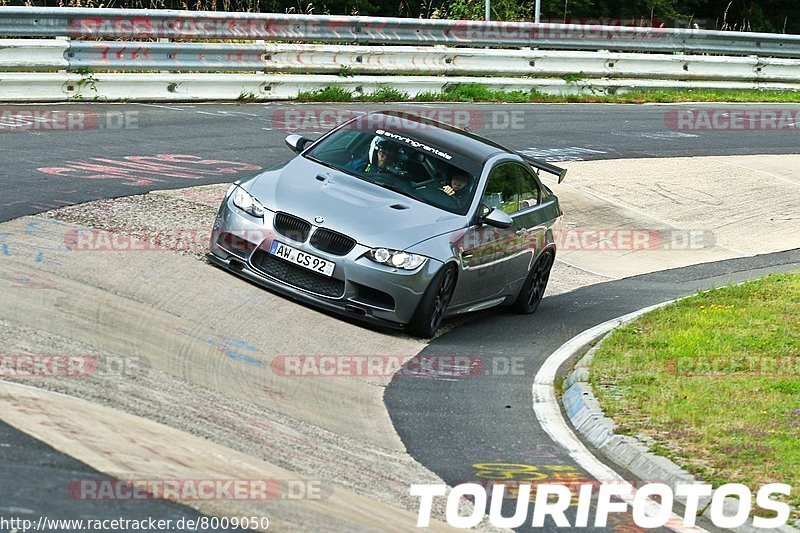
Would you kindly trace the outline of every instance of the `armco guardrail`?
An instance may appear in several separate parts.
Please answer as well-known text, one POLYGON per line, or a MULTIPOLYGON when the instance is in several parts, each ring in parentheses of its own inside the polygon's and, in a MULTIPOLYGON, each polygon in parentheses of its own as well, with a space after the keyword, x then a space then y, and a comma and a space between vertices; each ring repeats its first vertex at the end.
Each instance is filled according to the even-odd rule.
POLYGON ((158 70, 307 73, 383 74, 388 73, 415 75, 486 76, 565 76, 580 73, 581 77, 638 78, 656 77, 662 79, 689 80, 693 79, 790 82, 796 80, 800 71, 800 59, 623 53, 604 52, 476 49, 468 48, 385 46, 344 46, 297 44, 151 43, 71 41, 65 54, 72 69, 147 71, 158 70))
POLYGON ((766 87, 786 90, 799 89, 796 84, 762 84, 750 82, 697 81, 689 83, 683 81, 638 79, 614 80, 605 79, 569 82, 559 78, 490 78, 423 76, 363 76, 344 78, 332 75, 210 74, 147 74, 113 73, 98 75, 59 73, 15 73, 0 75, 0 99, 19 101, 167 101, 255 99, 280 100, 296 98, 300 91, 313 91, 336 85, 357 95, 368 94, 387 86, 399 89, 413 95, 425 92, 440 92, 449 85, 480 82, 491 89, 528 91, 536 90, 542 93, 582 93, 607 94, 639 89, 753 89, 766 87))
POLYGON ((299 92, 337 85, 361 95, 387 85, 413 95, 423 91, 438 91, 453 83, 482 83, 491 87, 552 93, 617 93, 639 88, 723 88, 800 90, 800 36, 673 29, 441 20, 144 10, 0 7, 0 36, 57 37, 49 39, 14 38, 0 41, 0 72, 0 100, 172 100, 252 98, 275 99, 296 97, 299 92))
POLYGON ((69 67, 69 62, 65 56, 70 43, 65 40, 42 40, 19 39, 15 40, 0 40, 0 69, 65 69, 69 67))
POLYGON ((453 20, 297 15, 266 13, 240 13, 74 8, 42 8, 0 7, 0 36, 65 36, 82 39, 95 38, 159 38, 188 40, 209 39, 264 40, 331 43, 432 44, 455 46, 531 47, 536 48, 702 53, 780 57, 800 57, 800 36, 744 32, 729 32, 665 28, 562 24, 540 24, 521 22, 494 22, 453 20))

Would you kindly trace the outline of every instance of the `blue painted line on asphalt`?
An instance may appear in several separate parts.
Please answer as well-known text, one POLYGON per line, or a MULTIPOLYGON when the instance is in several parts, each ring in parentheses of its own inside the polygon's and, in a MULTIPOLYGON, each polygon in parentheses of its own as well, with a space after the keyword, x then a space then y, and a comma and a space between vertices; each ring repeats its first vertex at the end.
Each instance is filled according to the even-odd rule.
POLYGON ((223 353, 229 357, 234 360, 238 361, 254 366, 263 366, 263 362, 253 358, 247 355, 236 352, 232 350, 228 350, 223 353))

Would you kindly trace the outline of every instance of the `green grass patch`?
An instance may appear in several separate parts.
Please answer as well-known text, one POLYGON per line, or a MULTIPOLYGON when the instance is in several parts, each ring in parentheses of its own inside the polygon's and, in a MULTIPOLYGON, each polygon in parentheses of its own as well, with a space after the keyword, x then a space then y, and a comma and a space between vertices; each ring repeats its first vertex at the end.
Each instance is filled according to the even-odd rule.
POLYGON ((625 103, 662 103, 685 102, 709 102, 774 103, 800 103, 800 91, 737 90, 724 90, 688 89, 686 90, 647 90, 635 91, 610 97, 612 102, 625 103))
POLYGON ((481 84, 474 83, 472 84, 456 84, 445 86, 444 90, 440 93, 427 93, 424 95, 428 101, 461 102, 502 102, 517 103, 534 102, 537 94, 535 91, 509 91, 490 89, 481 84))
MULTIPOLYGON (((697 102, 788 103, 800 103, 800 91, 724 90, 639 90, 621 94, 609 95, 601 94, 599 89, 595 89, 595 94, 577 95, 551 95, 539 93, 535 90, 525 91, 520 90, 510 91, 489 88, 480 83, 447 85, 442 92, 423 92, 411 98, 407 93, 388 86, 379 88, 376 92, 357 96, 342 87, 328 87, 319 90, 299 93, 297 100, 308 102, 347 102, 351 101, 384 102, 414 101, 419 102, 494 102, 517 103, 623 103, 627 104, 697 102)), ((568 75, 563 78, 574 83, 580 79, 580 75, 568 75)), ((592 80, 583 80, 590 89, 592 80)))
POLYGON ((349 102, 353 100, 353 94, 349 91, 340 87, 325 87, 325 88, 313 91, 302 91, 298 93, 297 100, 303 102, 349 102))
POLYGON ((409 100, 409 95, 407 93, 388 86, 384 86, 372 93, 365 95, 361 100, 373 102, 404 102, 409 100))
POLYGON ((352 67, 345 65, 341 65, 338 74, 338 76, 343 77, 351 77, 355 75, 354 69, 352 67))
POLYGON ((590 380, 604 411, 616 422, 620 433, 646 436, 655 441, 654 450, 669 457, 689 471, 716 485, 731 482, 745 483, 753 490, 769 482, 789 483, 793 488, 789 501, 795 508, 791 518, 800 520, 800 341, 800 273, 772 275, 759 280, 702 293, 646 315, 611 334, 597 351, 591 363, 590 380))
POLYGON ((254 102, 258 101, 258 96, 252 92, 248 92, 242 91, 238 97, 236 101, 244 103, 254 102))

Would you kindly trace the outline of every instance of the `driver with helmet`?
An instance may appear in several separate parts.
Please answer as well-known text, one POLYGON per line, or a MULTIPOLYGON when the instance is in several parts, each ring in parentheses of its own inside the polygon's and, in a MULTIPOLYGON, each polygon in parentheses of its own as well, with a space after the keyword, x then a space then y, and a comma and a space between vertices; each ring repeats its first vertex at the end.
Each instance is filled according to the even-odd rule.
POLYGON ((396 144, 387 140, 377 135, 370 143, 369 155, 368 159, 356 159, 351 161, 344 166, 348 169, 370 174, 371 173, 389 172, 391 167, 397 163, 398 149, 396 144))

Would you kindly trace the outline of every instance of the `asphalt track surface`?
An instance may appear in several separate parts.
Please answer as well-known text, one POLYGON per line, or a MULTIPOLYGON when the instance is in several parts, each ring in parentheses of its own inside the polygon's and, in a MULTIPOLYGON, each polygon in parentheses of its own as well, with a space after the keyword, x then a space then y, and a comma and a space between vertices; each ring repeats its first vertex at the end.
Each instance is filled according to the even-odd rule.
MULTIPOLYGON (((97 114, 102 128, 60 131, 32 128, 0 131, 0 221, 94 199, 124 196, 156 190, 230 181, 259 172, 247 166, 269 167, 291 156, 282 139, 292 128, 286 126, 285 110, 348 111, 402 107, 421 110, 478 111, 483 127, 473 129, 514 149, 532 150, 549 160, 800 153, 798 131, 709 131, 675 132, 666 125, 665 114, 679 106, 540 105, 536 106, 455 104, 390 106, 245 104, 241 105, 122 105, 17 106, 26 110, 82 110, 97 114), (226 168, 225 173, 178 171, 176 177, 139 172, 129 157, 153 158, 160 154, 180 154, 182 166, 202 170, 226 168), (506 121, 515 115, 519 128, 493 127, 491 120, 506 121), (232 162, 237 165, 194 164, 208 160, 232 162), (118 129, 121 117, 129 126, 118 129), (48 173, 42 169, 63 169, 48 173)), ((535 316, 520 316, 494 310, 434 340, 421 355, 481 355, 485 373, 464 378, 432 379, 395 378, 386 392, 385 401, 400 437, 416 459, 450 483, 487 479, 474 465, 503 462, 529 466, 556 482, 558 472, 587 478, 541 430, 531 407, 531 381, 546 357, 565 341, 582 330, 633 310, 715 286, 800 267, 800 251, 787 252, 700 265, 605 283, 546 298, 535 316), (503 372, 503 365, 519 357, 523 372, 503 372)), ((63 492, 67 479, 101 477, 99 473, 0 422, 0 510, 5 514, 59 517, 199 517, 187 507, 161 502, 144 502, 117 506, 104 502, 75 502, 63 492)), ((712 109, 775 109, 768 105, 707 105, 690 106, 712 109)), ((312 137, 325 130, 312 125, 304 132, 312 137)))
MULTIPOLYGON (((0 470, 2 477, 0 483, 0 517, 32 520, 36 525, 41 516, 51 520, 110 520, 123 519, 141 521, 148 517, 172 521, 173 527, 167 531, 185 531, 174 527, 181 521, 196 520, 203 516, 192 508, 158 500, 116 501, 111 500, 93 501, 79 501, 68 496, 66 487, 80 480, 110 480, 107 476, 0 421, 0 470)), ((42 531, 72 531, 78 528, 58 528, 52 527, 42 531)), ((0 523, 0 531, 11 531, 5 528, 0 523)))
POLYGON ((741 110, 799 110, 800 106, 768 104, 627 105, 409 104, 396 105, 316 104, 295 105, 273 104, 93 104, 37 105, 0 107, 4 115, 25 112, 40 112, 40 120, 13 128, 0 119, 0 221, 90 200, 139 194, 152 190, 225 182, 257 173, 254 169, 220 174, 214 165, 182 164, 191 168, 174 176, 136 171, 137 162, 126 158, 151 158, 161 154, 180 154, 202 160, 222 160, 241 164, 228 169, 245 168, 246 164, 267 168, 287 159, 290 155, 282 140, 290 131, 314 137, 326 130, 332 117, 344 117, 368 110, 394 108, 419 112, 446 121, 469 122, 475 132, 518 150, 528 150, 550 161, 684 156, 800 153, 800 130, 677 130, 671 117, 679 110, 694 108, 710 111, 741 110), (73 112, 80 120, 60 122, 61 129, 51 129, 47 124, 48 111, 73 112))

